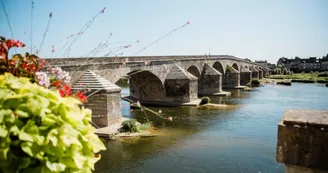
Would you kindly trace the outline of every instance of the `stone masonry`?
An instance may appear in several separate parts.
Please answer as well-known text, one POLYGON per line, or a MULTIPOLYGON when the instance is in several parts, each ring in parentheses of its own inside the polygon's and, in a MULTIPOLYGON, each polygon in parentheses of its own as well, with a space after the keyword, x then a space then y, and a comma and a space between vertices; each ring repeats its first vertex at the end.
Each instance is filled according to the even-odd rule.
POLYGON ((204 64, 203 70, 201 74, 199 85, 199 95, 213 95, 213 94, 222 92, 222 74, 218 71, 209 65, 208 64, 204 64))
POLYGON ((222 88, 225 89, 233 89, 239 86, 240 86, 240 72, 233 68, 234 67, 229 66, 229 69, 228 66, 225 74, 224 76, 223 74, 222 83, 222 88))
POLYGON ((132 99, 138 101, 142 104, 174 106, 182 105, 182 104, 198 100, 198 79, 194 76, 182 68, 177 65, 173 65, 170 70, 163 84, 159 78, 147 71, 140 71, 130 74, 130 95, 132 99))
POLYGON ((254 68, 251 69, 252 73, 252 78, 254 78, 259 79, 259 71, 254 68))
POLYGON ((249 83, 251 83, 252 77, 252 72, 246 68, 244 67, 242 67, 240 71, 240 85, 244 86, 248 84, 249 83))
POLYGON ((109 125, 113 121, 118 118, 121 118, 121 88, 113 84, 101 77, 90 71, 86 71, 86 72, 82 74, 80 78, 72 85, 72 90, 88 90, 87 95, 89 95, 87 103, 84 104, 85 107, 92 110, 92 122, 100 127, 104 127, 109 125))
POLYGON ((288 110, 283 116, 278 126, 277 158, 276 158, 278 162, 285 164, 286 173, 327 173, 328 171, 328 111, 312 110, 288 110))

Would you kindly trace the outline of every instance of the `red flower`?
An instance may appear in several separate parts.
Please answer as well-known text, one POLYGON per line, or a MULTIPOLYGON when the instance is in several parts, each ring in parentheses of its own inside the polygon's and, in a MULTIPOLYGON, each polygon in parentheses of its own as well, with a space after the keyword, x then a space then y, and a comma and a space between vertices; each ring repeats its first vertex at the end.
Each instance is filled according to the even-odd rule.
POLYGON ((85 96, 83 92, 78 92, 74 95, 83 103, 85 103, 87 100, 87 96, 85 96))
POLYGON ((23 63, 22 66, 23 69, 25 70, 27 67, 26 63, 23 63))
POLYGON ((66 92, 67 96, 71 96, 72 93, 70 88, 69 85, 65 84, 64 87, 64 88, 66 92))
POLYGON ((15 46, 18 47, 24 47, 26 45, 22 43, 18 40, 15 42, 15 46))
POLYGON ((62 84, 60 80, 58 80, 54 82, 53 83, 52 85, 58 88, 59 88, 63 85, 62 84))
POLYGON ((59 90, 59 92, 61 96, 61 97, 65 97, 65 94, 63 90, 61 90, 63 89, 59 90))
POLYGON ((8 50, 12 47, 14 46, 15 42, 14 40, 10 39, 9 38, 6 42, 6 47, 7 45, 8 50))

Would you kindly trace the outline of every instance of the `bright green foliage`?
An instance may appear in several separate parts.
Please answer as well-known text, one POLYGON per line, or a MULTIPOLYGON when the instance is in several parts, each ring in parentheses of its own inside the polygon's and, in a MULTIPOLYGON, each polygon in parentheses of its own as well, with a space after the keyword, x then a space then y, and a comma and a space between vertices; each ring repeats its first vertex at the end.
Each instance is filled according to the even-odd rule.
POLYGON ((32 84, 28 78, 17 78, 11 74, 7 73, 4 75, 0 75, 0 172, 7 173, 22 172, 41 173, 60 172, 91 172, 94 168, 94 164, 100 159, 99 155, 93 154, 106 149, 98 137, 94 133, 95 129, 88 123, 91 121, 91 111, 83 108, 79 108, 80 101, 70 97, 62 98, 58 92, 51 91, 36 84, 32 84))

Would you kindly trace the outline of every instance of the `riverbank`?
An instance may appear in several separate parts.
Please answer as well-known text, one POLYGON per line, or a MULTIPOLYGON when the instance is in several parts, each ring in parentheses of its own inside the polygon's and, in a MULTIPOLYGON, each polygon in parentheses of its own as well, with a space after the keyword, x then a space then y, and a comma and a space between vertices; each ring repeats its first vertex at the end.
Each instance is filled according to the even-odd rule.
POLYGON ((273 75, 269 76, 270 79, 279 80, 289 80, 292 82, 296 82, 313 83, 328 83, 328 74, 326 73, 322 73, 316 72, 314 73, 297 73, 289 75, 273 75))

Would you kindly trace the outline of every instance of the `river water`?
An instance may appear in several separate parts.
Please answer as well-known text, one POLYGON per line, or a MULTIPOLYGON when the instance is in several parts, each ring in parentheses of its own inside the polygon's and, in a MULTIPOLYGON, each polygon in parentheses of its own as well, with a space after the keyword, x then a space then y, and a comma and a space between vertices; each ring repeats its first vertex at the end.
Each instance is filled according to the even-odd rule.
MULTIPOLYGON (((191 107, 180 107, 174 108, 152 107, 150 108, 157 111, 161 110, 165 116, 173 116, 172 122, 159 118, 148 113, 149 119, 154 123, 157 128, 156 133, 159 134, 155 137, 135 139, 128 139, 112 141, 105 141, 107 146, 107 150, 101 153, 103 158, 96 164, 96 172, 131 173, 200 173, 204 172, 209 173, 215 172, 222 173, 283 173, 284 169, 283 165, 276 162, 277 125, 284 112, 289 109, 328 109, 328 88, 323 85, 315 84, 295 84, 294 82, 292 86, 281 86, 268 84, 251 92, 234 90, 231 97, 224 98, 220 97, 211 97, 211 103, 222 103, 230 105, 227 109, 202 109, 191 107)), ((123 102, 122 109, 123 115, 130 118, 135 118, 139 121, 145 121, 145 114, 138 110, 131 111, 128 103, 123 102)), ((128 88, 124 88, 122 94, 124 95, 128 94, 128 88)))

